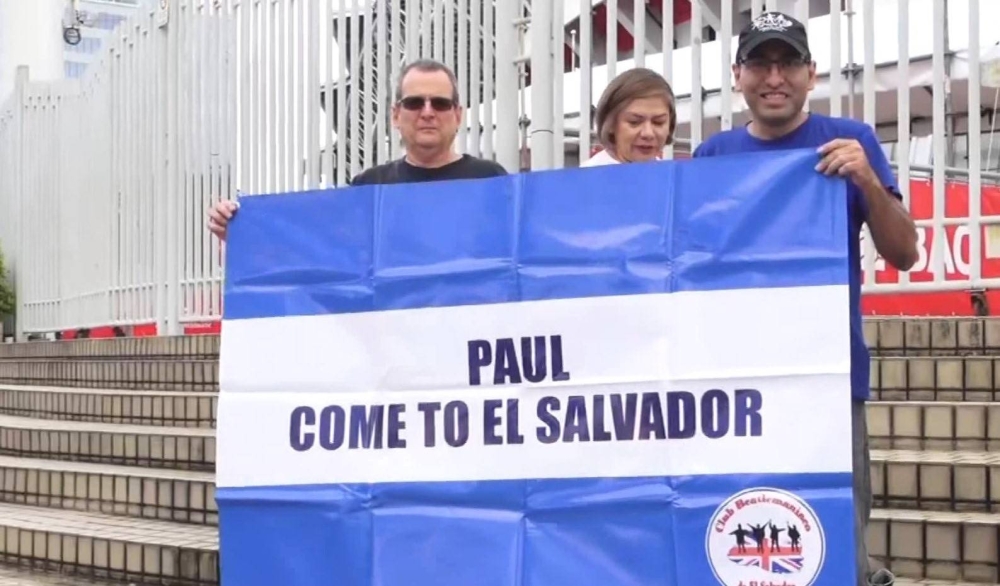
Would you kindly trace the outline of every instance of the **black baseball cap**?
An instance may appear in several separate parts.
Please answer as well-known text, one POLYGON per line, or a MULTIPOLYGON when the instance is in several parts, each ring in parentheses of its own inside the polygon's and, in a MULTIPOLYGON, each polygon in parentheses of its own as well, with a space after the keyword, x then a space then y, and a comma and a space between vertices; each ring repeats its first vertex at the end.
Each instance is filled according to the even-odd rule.
POLYGON ((740 33, 737 52, 737 62, 741 62, 748 58, 749 54, 763 43, 772 40, 782 41, 789 45, 804 58, 809 58, 810 53, 806 28, 801 22, 786 14, 779 12, 764 12, 750 22, 740 33))

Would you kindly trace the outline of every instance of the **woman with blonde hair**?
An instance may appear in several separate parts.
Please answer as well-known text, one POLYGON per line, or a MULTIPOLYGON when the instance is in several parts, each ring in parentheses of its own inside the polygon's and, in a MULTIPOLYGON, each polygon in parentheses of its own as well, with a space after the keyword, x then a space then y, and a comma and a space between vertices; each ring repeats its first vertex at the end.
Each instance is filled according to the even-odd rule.
POLYGON ((636 68, 621 73, 608 85, 600 99, 596 112, 596 123, 599 140, 604 149, 584 162, 583 167, 612 164, 653 161, 661 158, 665 146, 672 143, 676 122, 675 98, 671 86, 661 75, 648 68, 636 68))

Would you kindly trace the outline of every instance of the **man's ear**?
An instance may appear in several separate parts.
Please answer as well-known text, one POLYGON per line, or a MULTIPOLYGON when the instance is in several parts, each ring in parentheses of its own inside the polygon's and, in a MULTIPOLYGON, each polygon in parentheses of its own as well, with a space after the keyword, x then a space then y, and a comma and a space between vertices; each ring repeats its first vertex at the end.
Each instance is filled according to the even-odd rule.
POLYGON ((740 83, 740 73, 741 69, 739 64, 733 64, 731 68, 732 69, 734 86, 737 91, 742 91, 740 83))

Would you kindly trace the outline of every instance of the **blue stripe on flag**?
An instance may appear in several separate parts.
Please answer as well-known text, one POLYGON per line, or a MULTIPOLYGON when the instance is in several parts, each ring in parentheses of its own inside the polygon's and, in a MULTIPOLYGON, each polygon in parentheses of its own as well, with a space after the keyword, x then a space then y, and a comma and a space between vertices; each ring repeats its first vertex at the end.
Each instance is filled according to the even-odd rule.
POLYGON ((812 149, 691 160, 530 173, 484 180, 378 186, 242 198, 240 211, 231 224, 228 249, 241 251, 227 258, 225 319, 359 312, 518 301, 685 291, 846 284, 848 224, 845 182, 822 176, 813 169, 819 157, 812 149))
MULTIPOLYGON (((824 558, 814 585, 854 584, 853 517, 850 473, 833 474, 780 474, 647 478, 613 478, 249 488, 220 488, 217 497, 222 506, 221 545, 231 563, 222 563, 223 583, 256 586, 291 584, 298 586, 326 586, 330 584, 434 586, 445 584, 474 584, 478 586, 662 586, 718 584, 706 554, 706 539, 719 504, 748 486, 766 486, 790 491, 811 506, 823 528, 822 551, 808 539, 801 557, 809 564, 813 555, 824 558)), ((803 534, 806 530, 791 508, 783 518, 744 517, 743 524, 771 522, 783 529, 794 524, 803 534)), ((765 559, 747 538, 746 561, 765 559)), ((769 579, 780 585, 783 567, 774 566, 769 579)), ((787 533, 781 533, 782 547, 787 548, 787 533)), ((766 585, 769 574, 761 571, 760 577, 766 585)), ((739 562, 723 559, 720 566, 739 562)))

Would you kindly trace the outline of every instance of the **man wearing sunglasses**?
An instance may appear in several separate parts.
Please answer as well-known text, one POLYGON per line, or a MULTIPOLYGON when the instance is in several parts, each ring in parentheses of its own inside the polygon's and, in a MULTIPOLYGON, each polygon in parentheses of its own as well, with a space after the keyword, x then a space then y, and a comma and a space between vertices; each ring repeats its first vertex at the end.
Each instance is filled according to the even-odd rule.
POLYGON ((392 108, 392 121, 401 136, 405 154, 402 158, 366 170, 351 181, 351 185, 400 183, 483 178, 506 175, 506 170, 496 162, 454 152, 454 143, 464 113, 460 104, 456 76, 447 66, 437 61, 425 59, 409 64, 402 70, 395 92, 395 102, 392 108))
MULTIPOLYGON (((507 175, 505 168, 493 161, 455 153, 453 146, 463 114, 458 95, 457 80, 454 74, 446 65, 426 58, 407 65, 400 73, 400 80, 395 91, 395 102, 392 109, 393 124, 400 133, 406 154, 402 158, 368 169, 352 179, 351 185, 383 184, 482 178, 507 175)), ((228 223, 237 211, 236 201, 224 200, 209 209, 208 229, 222 241, 226 240, 228 223)))

